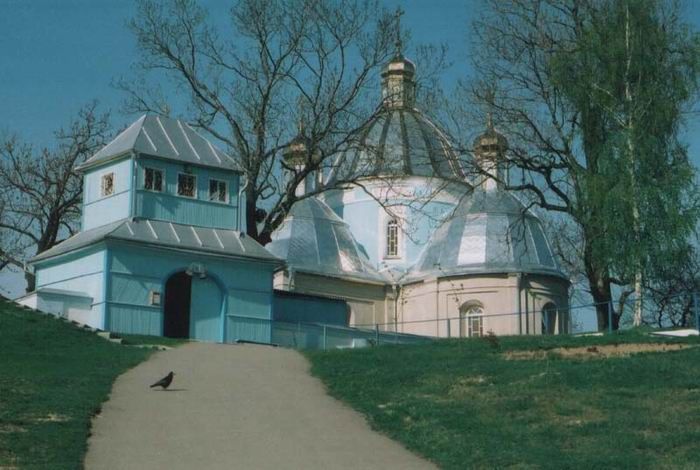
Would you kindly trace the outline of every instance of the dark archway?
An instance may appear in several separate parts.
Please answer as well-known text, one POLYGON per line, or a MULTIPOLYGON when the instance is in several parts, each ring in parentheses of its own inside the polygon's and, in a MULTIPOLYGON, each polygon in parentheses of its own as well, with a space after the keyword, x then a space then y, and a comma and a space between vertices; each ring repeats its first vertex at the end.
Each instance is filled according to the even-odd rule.
POLYGON ((179 272, 171 276, 167 281, 165 287, 164 319, 163 324, 163 335, 167 337, 180 338, 189 338, 190 332, 190 314, 191 292, 192 277, 183 272, 179 272))

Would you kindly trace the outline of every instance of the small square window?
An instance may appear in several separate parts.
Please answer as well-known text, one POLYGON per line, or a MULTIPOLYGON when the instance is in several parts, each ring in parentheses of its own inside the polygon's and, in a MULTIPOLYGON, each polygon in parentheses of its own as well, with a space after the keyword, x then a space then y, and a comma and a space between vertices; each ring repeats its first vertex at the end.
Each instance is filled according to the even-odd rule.
POLYGON ((157 306, 161 304, 161 293, 159 292, 154 291, 150 291, 150 304, 153 305, 157 306))
POLYGON ((192 175, 180 173, 178 176, 178 181, 177 194, 181 196, 196 198, 196 176, 192 175))
POLYGON ((228 202, 227 182, 223 181, 211 179, 210 181, 209 196, 209 201, 224 202, 228 202))
POLYGON ((159 192, 163 192, 163 174, 162 170, 155 169, 151 168, 145 168, 144 181, 144 189, 159 192))
POLYGON ((102 175, 101 180, 101 196, 104 197, 112 195, 114 192, 114 174, 115 173, 112 172, 102 175))

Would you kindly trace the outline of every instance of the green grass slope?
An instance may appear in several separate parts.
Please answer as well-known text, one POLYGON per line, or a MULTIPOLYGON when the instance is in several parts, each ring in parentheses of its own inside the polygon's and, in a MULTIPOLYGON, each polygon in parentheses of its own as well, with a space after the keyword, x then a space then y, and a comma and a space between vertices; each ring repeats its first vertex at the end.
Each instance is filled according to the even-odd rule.
POLYGON ((499 338, 495 346, 484 340, 446 340, 424 345, 390 346, 368 349, 307 353, 312 363, 312 372, 324 381, 330 393, 365 414, 372 426, 444 468, 519 468, 536 469, 597 468, 698 468, 700 449, 700 346, 697 338, 666 340, 632 332, 603 337, 527 337, 499 338), (597 352, 605 344, 684 343, 692 347, 680 350, 605 357, 597 352), (591 353, 573 357, 551 351, 561 346, 592 348, 591 353), (513 359, 516 351, 536 351, 532 358, 513 359))
POLYGON ((81 468, 86 446, 92 416, 99 411, 102 402, 106 400, 116 377, 149 356, 152 350, 124 346, 106 341, 89 332, 53 317, 25 310, 7 302, 0 301, 0 468, 33 468, 68 469, 81 468))

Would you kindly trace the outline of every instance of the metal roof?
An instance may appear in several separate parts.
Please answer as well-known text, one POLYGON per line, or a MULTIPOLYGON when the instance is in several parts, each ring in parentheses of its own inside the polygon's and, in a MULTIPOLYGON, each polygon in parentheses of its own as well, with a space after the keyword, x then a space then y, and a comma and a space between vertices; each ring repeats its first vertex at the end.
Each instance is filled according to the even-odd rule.
POLYGON ((457 155, 446 135, 429 119, 416 108, 402 107, 383 107, 367 124, 356 139, 352 142, 336 157, 329 177, 329 181, 350 180, 357 177, 374 176, 408 176, 413 175, 430 177, 434 176, 451 178, 464 179, 464 174, 457 155))
POLYGON ((508 192, 500 189, 490 190, 478 189, 462 200, 453 213, 435 232, 424 249, 418 261, 406 277, 405 281, 417 280, 429 276, 444 276, 468 274, 526 272, 552 275, 566 279, 556 262, 540 221, 532 212, 528 211, 520 201, 508 192))
POLYGON ((79 233, 33 258, 32 262, 40 261, 70 252, 96 243, 105 240, 120 240, 158 245, 169 248, 182 249, 235 257, 240 257, 271 261, 281 261, 270 253, 253 239, 238 231, 191 226, 162 221, 137 218, 138 219, 125 219, 103 226, 79 233))
POLYGON ((325 203, 314 197, 308 197, 295 203, 281 225, 272 235, 272 242, 266 246, 271 253, 285 260, 288 266, 294 270, 337 277, 385 283, 386 279, 373 268, 368 257, 354 238, 347 223, 342 220, 325 203))
POLYGON ((217 168, 232 171, 240 171, 238 166, 232 158, 217 148, 183 121, 154 115, 144 115, 135 122, 89 159, 76 168, 80 170, 105 162, 132 151, 136 153, 196 165, 217 168))

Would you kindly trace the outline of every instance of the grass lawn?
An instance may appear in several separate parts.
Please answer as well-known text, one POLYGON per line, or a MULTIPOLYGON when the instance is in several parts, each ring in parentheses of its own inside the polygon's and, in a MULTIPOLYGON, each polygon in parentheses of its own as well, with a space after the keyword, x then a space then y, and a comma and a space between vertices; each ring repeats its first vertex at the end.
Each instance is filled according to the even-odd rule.
POLYGON ((361 350, 344 350, 306 353, 312 362, 312 372, 324 381, 330 393, 365 414, 371 425, 443 468, 651 468, 700 468, 700 346, 699 338, 667 339, 650 337, 642 332, 628 332, 602 337, 522 337, 500 338, 496 347, 481 339, 445 340, 423 345, 387 346, 361 350), (613 344, 652 343, 682 343, 692 347, 668 352, 648 352, 623 356, 604 356, 603 352, 632 346, 604 347, 613 344), (581 347, 581 356, 571 356, 554 351, 559 347, 581 347))
POLYGON ((95 335, 51 316, 31 312, 0 300, 0 468, 25 468, 70 469, 81 468, 90 429, 90 420, 107 398, 116 377, 145 359, 152 353, 151 349, 124 346, 109 342, 95 335))

